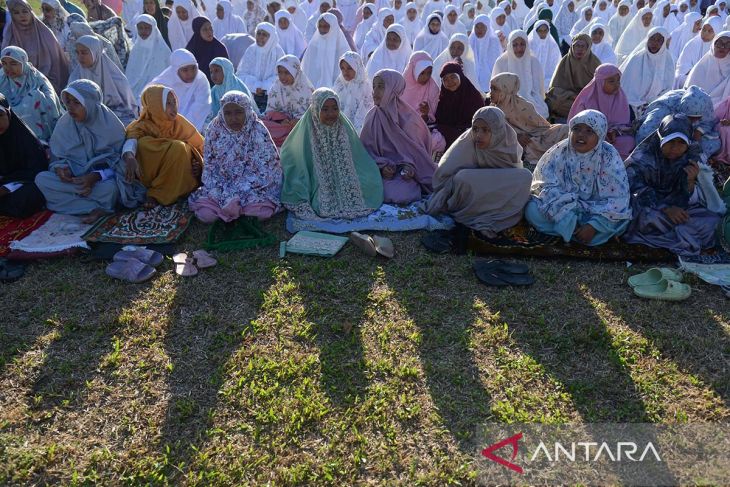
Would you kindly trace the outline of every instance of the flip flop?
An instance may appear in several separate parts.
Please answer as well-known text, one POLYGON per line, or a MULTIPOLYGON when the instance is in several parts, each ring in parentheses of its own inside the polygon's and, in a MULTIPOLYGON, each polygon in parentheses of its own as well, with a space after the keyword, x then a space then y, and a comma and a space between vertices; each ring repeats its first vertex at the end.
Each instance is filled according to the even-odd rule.
POLYGON ((454 244, 454 237, 452 232, 447 230, 439 230, 430 232, 421 238, 421 244, 429 251, 438 254, 446 254, 451 252, 454 244))
POLYGON ((510 274, 529 274, 529 269, 527 265, 520 263, 510 263, 497 259, 480 259, 475 261, 473 265, 475 269, 478 267, 484 269, 494 269, 498 268, 503 271, 510 274))
POLYGON ((186 253, 178 253, 173 256, 173 261, 175 265, 175 272, 179 275, 185 277, 190 277, 194 276, 198 274, 198 270, 195 264, 195 258, 189 258, 186 253))
POLYGON ((24 275, 25 271, 25 264, 17 262, 12 262, 6 259, 2 258, 0 260, 0 282, 5 282, 9 283, 15 281, 19 279, 24 275))
POLYGON ((106 269, 106 274, 111 277, 133 283, 141 283, 151 278, 156 272, 156 271, 153 267, 138 260, 132 259, 116 261, 109 264, 106 269))
POLYGON ((477 277, 485 285, 497 287, 516 286, 528 286, 534 284, 534 278, 528 274, 513 274, 503 271, 499 267, 489 268, 474 266, 474 270, 477 277))
POLYGON ((203 250, 195 250, 193 253, 193 257, 195 260, 195 264, 199 269, 203 269, 213 267, 217 265, 217 260, 210 255, 207 251, 203 250))
POLYGON ((658 284, 663 279, 670 281, 681 282, 683 277, 682 273, 670 268, 650 268, 648 271, 629 277, 628 284, 632 287, 654 285, 658 284))
POLYGON ((153 267, 156 267, 162 263, 164 259, 163 255, 158 252, 144 248, 140 248, 129 251, 122 250, 116 253, 113 257, 113 261, 137 260, 153 267))
POLYGON ((640 297, 648 299, 653 299, 667 301, 682 301, 688 298, 691 294, 691 289, 688 285, 674 281, 663 279, 656 283, 651 285, 637 286, 633 288, 635 294, 640 297))
POLYGON ((375 257, 378 253, 376 244, 373 238, 368 235, 356 232, 352 232, 349 237, 350 241, 367 255, 371 257, 375 257))
POLYGON ((393 258, 395 253, 393 244, 391 240, 385 237, 376 236, 372 236, 371 239, 373 240, 375 247, 377 253, 387 258, 393 258))

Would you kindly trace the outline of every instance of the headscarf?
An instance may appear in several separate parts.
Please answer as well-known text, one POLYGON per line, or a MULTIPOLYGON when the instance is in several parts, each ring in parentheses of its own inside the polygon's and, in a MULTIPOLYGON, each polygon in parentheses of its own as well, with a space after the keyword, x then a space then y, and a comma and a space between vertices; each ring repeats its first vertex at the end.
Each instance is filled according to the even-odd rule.
POLYGON ((219 66, 223 71, 224 76, 223 83, 219 85, 214 84, 211 89, 211 113, 214 118, 217 115, 221 106, 220 101, 227 92, 232 91, 239 91, 245 94, 252 100, 251 94, 245 83, 238 78, 235 73, 234 67, 230 60, 226 58, 219 57, 212 60, 210 64, 219 66))
POLYGON ((278 42, 284 53, 293 55, 300 59, 307 46, 307 44, 302 33, 294 23, 292 16, 287 10, 279 10, 275 15, 276 29, 278 37, 278 42), (282 29, 279 25, 279 20, 283 18, 289 22, 287 29, 282 29))
POLYGON ((4 95, 0 92, 0 109, 5 111, 9 119, 9 126, 0 136, 0 178, 4 183, 13 182, 32 182, 38 173, 47 169, 48 163, 45 148, 31 130, 10 106, 4 95))
POLYGON ((553 15, 552 10, 547 7, 542 7, 540 11, 534 24, 527 29, 528 36, 533 30, 533 29, 537 29, 537 24, 540 23, 540 25, 547 25, 549 30, 549 34, 558 46, 561 42, 559 33, 556 27, 552 24, 553 15))
POLYGON ((607 29, 602 23, 597 23, 590 27, 589 32, 591 39, 594 32, 600 29, 604 32, 604 36, 600 43, 596 44, 591 41, 591 50, 593 55, 602 63, 616 64, 616 56, 611 46, 611 40, 607 29))
POLYGON ((144 88, 151 80, 169 66, 169 60, 171 52, 156 24, 155 18, 147 14, 140 14, 135 18, 134 25, 135 29, 140 23, 144 23, 152 27, 152 31, 147 39, 137 37, 130 53, 126 69, 126 76, 135 99, 139 99, 144 88))
POLYGON ((492 77, 503 72, 509 72, 518 75, 521 81, 519 94, 534 105, 537 112, 546 119, 549 113, 545 102, 544 81, 545 75, 542 67, 539 61, 531 52, 527 36, 523 30, 516 30, 510 34, 506 52, 501 55, 496 62, 493 70, 492 77), (519 38, 525 40, 526 46, 524 55, 520 58, 515 55, 512 43, 519 38))
POLYGON ((243 17, 246 27, 246 32, 250 35, 255 35, 256 26, 263 21, 267 14, 261 5, 258 0, 246 0, 251 2, 254 6, 253 10, 249 11, 247 7, 243 17))
POLYGON ((616 47, 619 40, 623 33, 631 22, 632 18, 631 4, 630 0, 621 0, 615 13, 608 22, 609 33, 612 40, 612 47, 616 47), (629 12, 625 16, 621 16, 619 12, 622 6, 629 8, 629 12))
POLYGON ((320 15, 318 21, 322 20, 330 26, 329 32, 323 36, 316 30, 302 60, 302 67, 315 88, 333 86, 339 74, 339 60, 342 55, 349 50, 347 42, 339 27, 336 17, 330 13, 320 15))
MULTIPOLYGON (((159 31, 168 47, 170 47, 170 43, 168 31, 168 19, 163 13, 160 5, 159 0, 154 0, 155 4, 155 11, 152 17, 156 20, 156 25, 159 31)), ((142 10, 138 13, 143 14, 147 14, 144 10, 144 6, 142 6, 142 10)), ((176 15, 173 10, 172 15, 176 15)), ((132 23, 136 26, 135 22, 132 23)))
POLYGON ((570 33, 573 26, 578 19, 578 12, 574 9, 572 13, 568 9, 568 5, 572 3, 575 6, 574 0, 568 0, 563 2, 556 16, 554 24, 559 33, 561 40, 566 40, 570 33))
POLYGON ((373 107, 372 90, 371 84, 361 57, 357 52, 351 51, 347 51, 340 58, 338 63, 344 61, 353 68, 356 74, 353 80, 345 81, 341 73, 335 82, 333 90, 339 95, 340 103, 340 111, 352 124, 357 132, 359 133, 362 128, 367 112, 373 107))
POLYGON ((470 18, 467 13, 470 11, 476 11, 475 6, 471 4, 468 0, 463 6, 462 12, 459 16, 459 21, 464 25, 468 32, 471 32, 472 26, 473 26, 474 18, 470 18))
POLYGON ((29 62, 49 79, 56 92, 60 92, 66 85, 69 73, 68 62, 61 47, 52 31, 46 25, 33 15, 32 7, 24 0, 8 0, 8 11, 18 7, 27 8, 31 13, 31 22, 29 26, 24 27, 12 22, 6 25, 3 37, 2 48, 14 45, 22 48, 27 54, 29 62))
POLYGON ((576 22, 572 28, 570 32, 571 37, 576 37, 593 19, 593 15, 590 20, 586 20, 586 15, 590 12, 592 15, 594 10, 592 6, 585 6, 581 8, 578 20, 576 22))
POLYGON ((652 14, 651 8, 645 7, 639 10, 632 19, 615 45, 615 51, 618 63, 621 64, 634 50, 638 46, 647 39, 647 35, 654 25, 650 23, 649 27, 645 27, 642 21, 642 17, 647 14, 652 14))
POLYGON ((684 46, 700 32, 693 32, 694 24, 702 19, 701 14, 694 12, 689 12, 684 18, 684 22, 678 27, 673 30, 670 35, 671 41, 669 49, 672 54, 674 59, 678 59, 684 46))
POLYGON ((665 92, 671 89, 674 81, 674 61, 666 46, 668 32, 662 27, 654 27, 648 33, 641 46, 636 49, 620 66, 623 73, 622 84, 631 105, 640 106, 652 101, 665 92), (664 39, 659 51, 655 54, 650 53, 647 46, 648 39, 656 34, 660 34, 664 39))
POLYGON ((232 5, 229 0, 219 0, 216 7, 216 12, 213 16, 212 25, 215 36, 218 40, 228 34, 245 32, 245 24, 242 18, 234 14, 232 5), (224 19, 219 19, 217 15, 217 6, 222 6, 224 13, 224 19))
POLYGON ((198 17, 192 22, 193 30, 193 35, 186 47, 196 58, 199 68, 210 82, 210 76, 209 65, 212 60, 217 57, 228 57, 228 53, 226 47, 215 37, 210 41, 205 41, 200 34, 202 28, 206 23, 210 23, 209 19, 202 17, 198 17))
POLYGON ((357 48, 353 39, 349 31, 344 27, 343 22, 344 18, 342 12, 336 8, 332 8, 327 12, 333 14, 336 18, 341 31, 345 37, 348 45, 349 49, 356 50, 357 48))
POLYGON ((178 113, 174 120, 170 120, 165 111, 166 98, 169 92, 176 96, 175 91, 161 85, 153 84, 145 89, 141 96, 142 107, 139 119, 131 123, 126 130, 126 137, 132 139, 139 139, 146 136, 157 138, 182 141, 189 145, 196 151, 198 155, 202 155, 204 141, 202 136, 186 117, 178 113))
POLYGON ((460 62, 464 74, 479 91, 484 91, 487 89, 481 86, 476 69, 475 57, 468 39, 466 35, 461 33, 455 33, 451 38, 447 47, 434 61, 434 72, 432 76, 439 86, 442 79, 438 75, 445 64, 453 61, 460 62), (464 50, 461 56, 457 59, 451 57, 450 49, 453 44, 458 42, 464 46, 464 50))
POLYGON ((616 149, 605 140, 608 128, 606 117, 598 111, 586 110, 577 114, 569 123, 571 133, 578 124, 587 124, 598 136, 598 143, 594 149, 586 153, 580 154, 573 148, 571 137, 558 143, 543 155, 534 172, 532 188, 538 208, 549 220, 557 222, 578 211, 600 216, 614 222, 630 219, 629 186, 623 161, 616 149))
POLYGON ((193 28, 193 20, 201 16, 198 10, 193 5, 191 0, 176 0, 171 8, 172 12, 171 16, 168 22, 168 33, 170 42, 170 46, 173 51, 183 48, 187 46, 194 33, 193 28), (178 6, 182 7, 188 12, 188 19, 184 22, 179 19, 176 12, 178 6))
POLYGON ((398 21, 404 28, 409 39, 409 43, 413 46, 415 40, 419 33, 421 29, 421 24, 417 14, 414 20, 409 20, 407 15, 408 11, 413 10, 419 11, 415 2, 407 2, 404 7, 404 16, 398 21))
POLYGON ((360 52, 363 58, 367 58, 368 54, 376 49, 380 44, 384 38, 386 33, 386 29, 383 24, 387 17, 392 16, 395 20, 395 15, 392 9, 388 8, 381 8, 377 14, 377 22, 375 22, 367 33, 360 52))
POLYGON ((712 17, 702 22, 702 28, 708 26, 713 30, 714 36, 710 41, 706 42, 703 40, 701 35, 696 35, 692 38, 683 46, 676 64, 675 77, 675 87, 683 87, 690 72, 700 61, 704 55, 708 53, 718 35, 722 29, 722 20, 718 17, 712 17))
POLYGON ((376 7, 372 4, 366 3, 359 8, 360 15, 364 9, 368 9, 371 13, 370 17, 361 21, 357 26, 354 35, 354 39, 356 46, 359 50, 361 48, 370 29, 378 19, 376 7))
POLYGON ((499 41, 491 30, 491 23, 487 15, 481 14, 474 19, 473 25, 475 28, 477 24, 481 24, 485 26, 487 30, 483 38, 479 38, 473 29, 469 37, 469 44, 474 54, 478 85, 483 91, 487 91, 493 68, 496 61, 503 52, 499 41))
POLYGON ((693 68, 688 77, 685 86, 695 85, 700 87, 709 94, 714 104, 718 105, 730 95, 730 53, 723 59, 716 58, 714 54, 715 50, 715 43, 722 38, 726 42, 730 41, 730 31, 724 31, 715 36, 709 52, 703 56, 699 63, 693 68))
POLYGON ((422 117, 400 98, 405 88, 405 80, 399 72, 387 69, 376 72, 374 77, 382 79, 385 85, 383 97, 379 105, 368 112, 361 134, 361 139, 367 151, 376 161, 380 167, 387 165, 396 166, 405 162, 414 169, 416 182, 421 186, 422 193, 431 193, 431 181, 435 168, 431 155, 431 135, 422 117))
POLYGON ((460 76, 461 82, 459 88, 455 91, 449 91, 442 85, 440 89, 439 101, 435 116, 437 124, 456 127, 467 126, 471 123, 472 117, 477 110, 484 106, 484 97, 473 85, 469 79, 465 76, 461 66, 455 62, 448 62, 443 67, 440 73, 441 78, 451 73, 455 73, 460 76))
POLYGON ((256 43, 252 44, 245 52, 238 66, 237 74, 249 89, 255 92, 258 87, 268 92, 277 78, 276 63, 285 53, 278 43, 278 37, 275 27, 267 22, 262 22, 257 26, 256 31, 266 31, 270 36, 264 46, 260 46, 256 43))
POLYGON ((621 86, 617 92, 612 95, 605 94, 602 87, 607 78, 617 75, 621 75, 619 68, 612 64, 607 64, 603 63, 596 70, 593 78, 578 95, 572 105, 568 118, 570 120, 584 110, 591 109, 599 111, 605 115, 607 119, 609 129, 618 126, 627 126, 631 123, 629 102, 625 93, 621 86))
POLYGON ((192 204, 202 198, 210 198, 221 208, 225 208, 237 201, 241 207, 264 203, 274 204, 277 211, 279 207, 282 173, 279 157, 275 146, 267 129, 259 119, 251 99, 245 93, 233 90, 226 93, 220 101, 222 105, 235 104, 243 108, 245 113, 245 122, 241 130, 233 131, 228 128, 221 112, 213 119, 206 132, 204 154, 205 163, 201 178, 201 187, 188 198, 192 204))
POLYGON ((440 91, 439 87, 431 76, 425 85, 420 84, 417 79, 420 74, 429 67, 433 67, 433 63, 429 54, 424 51, 417 51, 412 54, 408 64, 404 71, 405 89, 400 98, 418 112, 420 104, 425 101, 428 105, 429 109, 428 121, 431 123, 435 122, 436 111, 439 101, 440 91))
POLYGON ((22 65, 22 73, 19 77, 12 79, 5 74, 4 70, 0 70, 0 93, 5 95, 4 99, 13 110, 13 116, 19 117, 33 131, 36 136, 45 141, 49 139, 57 121, 60 117, 63 110, 55 91, 47 78, 28 62, 28 57, 24 50, 15 46, 10 46, 3 49, 0 55, 0 59, 8 57, 13 59, 22 65))
POLYGON ((592 80, 596 69, 601 63, 591 50, 592 42, 590 36, 584 34, 580 34, 573 39, 570 50, 561 60, 553 76, 550 88, 560 88, 577 94, 592 80), (583 41, 588 47, 588 48, 582 59, 578 60, 574 54, 574 46, 579 41, 583 41))
POLYGON ((69 14, 63 7, 58 0, 42 0, 41 5, 47 5, 54 9, 54 19, 50 22, 46 22, 45 17, 43 17, 43 23, 52 30, 58 39, 59 43, 63 43, 61 37, 67 27, 66 20, 69 14))
POLYGON ((367 68, 368 76, 372 79, 377 71, 384 69, 393 69, 401 73, 409 61, 412 50, 404 28, 399 24, 392 24, 386 31, 386 35, 379 46, 374 51, 367 64, 367 68), (391 50, 386 47, 386 38, 389 33, 395 33, 400 39, 400 46, 395 50, 391 50))
POLYGON ((177 73, 180 68, 193 65, 197 66, 197 62, 193 54, 184 49, 179 49, 170 54, 170 66, 154 79, 150 84, 159 84, 174 90, 179 102, 179 113, 190 121, 198 130, 202 130, 203 125, 210 111, 210 86, 208 80, 202 72, 198 71, 195 79, 189 83, 183 82, 177 73))
POLYGON ((121 151, 125 138, 125 130, 123 125, 115 114, 102 103, 102 94, 97 84, 89 80, 81 79, 69 83, 64 92, 76 98, 84 107, 86 111, 85 121, 77 122, 67 112, 59 119, 50 141, 50 147, 53 154, 51 168, 67 165, 74 176, 81 176, 95 169, 110 168, 115 169, 121 160, 121 151))
POLYGON ((282 67, 288 71, 294 78, 294 83, 290 86, 283 85, 278 79, 273 85, 268 95, 268 99, 267 112, 274 111, 288 114, 292 117, 298 119, 302 117, 308 108, 314 88, 304 72, 302 71, 299 59, 295 56, 291 55, 285 55, 277 61, 276 67, 282 67))
POLYGON ((438 33, 434 34, 430 31, 429 24, 434 18, 443 24, 442 20, 438 14, 434 13, 427 16, 425 24, 414 41, 414 50, 426 51, 434 59, 438 57, 442 51, 448 47, 449 40, 440 29, 438 33))
POLYGON ((444 12, 442 23, 442 30, 447 37, 450 38, 455 34, 460 33, 466 36, 467 32, 467 28, 458 18, 458 10, 456 6, 452 4, 450 4, 445 7, 444 12), (457 14, 457 21, 452 25, 448 19, 448 15, 453 12, 457 14))
POLYGON ((281 196, 282 204, 299 215, 311 218, 355 218, 367 215, 383 204, 383 183, 378 167, 365 149, 351 124, 341 113, 337 122, 330 127, 320 122, 320 111, 325 102, 331 99, 338 102, 337 93, 327 88, 319 88, 313 92, 310 107, 288 136, 281 149, 281 160, 284 173, 284 181, 281 196))
POLYGON ((541 39, 537 32, 540 27, 548 25, 547 20, 539 20, 534 24, 534 28, 528 36, 530 49, 533 54, 538 60, 542 66, 545 80, 545 86, 548 86, 555 70, 562 58, 559 46, 548 33, 545 39, 541 39))
POLYGON ((103 44, 94 36, 83 36, 77 40, 77 44, 83 45, 89 50, 93 59, 92 67, 86 68, 79 63, 69 77, 70 81, 85 79, 93 81, 99 86, 102 92, 104 105, 111 109, 122 120, 132 120, 137 114, 137 103, 136 98, 132 92, 128 80, 124 74, 108 57, 103 51, 103 44))
POLYGON ((508 23, 505 19, 504 25, 500 26, 496 23, 496 19, 500 16, 505 16, 506 20, 506 13, 502 7, 497 7, 491 10, 489 15, 491 24, 490 25, 490 29, 494 32, 501 30, 507 37, 511 31, 509 27, 508 23))

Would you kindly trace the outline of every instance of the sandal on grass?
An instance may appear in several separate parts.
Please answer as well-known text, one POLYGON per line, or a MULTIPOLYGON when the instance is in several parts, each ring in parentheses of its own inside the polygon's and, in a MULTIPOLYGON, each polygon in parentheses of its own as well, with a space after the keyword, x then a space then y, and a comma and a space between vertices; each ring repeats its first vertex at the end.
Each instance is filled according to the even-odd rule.
POLYGON ((479 259, 474 262, 473 266, 475 270, 478 268, 486 270, 498 268, 504 272, 511 274, 529 274, 529 269, 527 265, 519 263, 511 263, 496 259, 479 259))
POLYGON ((518 286, 528 286, 534 284, 535 280, 529 273, 511 273, 502 268, 501 266, 497 265, 491 267, 482 265, 475 264, 473 268, 477 277, 483 284, 495 287, 518 286))
POLYGON ((194 276, 198 274, 198 270, 195 264, 196 260, 195 258, 189 258, 186 253, 178 253, 173 256, 173 260, 175 267, 175 272, 179 275, 185 277, 190 277, 194 276))
POLYGON ((629 276, 628 283, 631 287, 653 285, 658 284, 663 279, 670 281, 681 282, 683 277, 682 273, 670 268, 652 268, 647 271, 630 277, 629 276))
POLYGON ((132 259, 126 260, 117 260, 108 265, 105 273, 111 277, 133 283, 141 283, 151 278, 157 271, 151 266, 138 260, 132 259))
POLYGON ((203 269, 213 267, 217 264, 217 260, 210 255, 207 251, 203 250, 195 250, 193 253, 193 257, 195 260, 195 264, 199 269, 203 269))
POLYGON ((635 294, 640 297, 648 299, 653 299, 667 301, 682 301, 688 298, 691 294, 691 289, 688 285, 674 281, 665 279, 661 279, 660 281, 654 284, 639 286, 633 288, 635 294))
POLYGON ((12 262, 7 259, 0 258, 0 282, 12 282, 17 280, 23 276, 25 272, 25 264, 17 262, 12 262))
POLYGON ((353 244, 367 255, 371 257, 375 257, 378 253, 374 239, 368 235, 356 232, 352 232, 349 237, 350 240, 353 244))
POLYGON ((113 261, 137 260, 153 267, 156 267, 163 262, 164 258, 162 254, 153 250, 143 248, 139 248, 134 250, 122 250, 116 253, 113 257, 113 261))

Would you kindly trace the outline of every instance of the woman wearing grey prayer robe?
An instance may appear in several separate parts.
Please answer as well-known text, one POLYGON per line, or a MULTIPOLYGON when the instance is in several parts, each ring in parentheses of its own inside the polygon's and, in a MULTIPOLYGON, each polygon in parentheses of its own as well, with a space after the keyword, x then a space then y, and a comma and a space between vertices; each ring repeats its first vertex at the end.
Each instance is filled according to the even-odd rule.
POLYGON ((90 223, 115 210, 118 201, 127 207, 134 207, 144 200, 145 191, 133 169, 126 167, 121 158, 121 152, 125 137, 125 127, 114 113, 101 102, 102 96, 99 86, 92 81, 83 79, 71 82, 62 92, 62 100, 68 111, 60 118, 50 139, 52 158, 49 170, 39 173, 36 178, 36 184, 45 197, 48 209, 62 214, 85 215, 84 222, 90 223))

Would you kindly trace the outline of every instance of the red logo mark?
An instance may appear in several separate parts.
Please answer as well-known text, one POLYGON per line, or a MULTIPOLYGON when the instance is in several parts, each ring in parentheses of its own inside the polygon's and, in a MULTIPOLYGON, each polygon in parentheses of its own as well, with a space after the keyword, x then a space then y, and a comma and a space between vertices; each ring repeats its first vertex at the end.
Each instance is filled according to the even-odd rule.
POLYGON ((511 437, 507 438, 484 449, 481 453, 483 456, 495 462, 520 474, 523 474, 523 469, 519 466, 505 459, 494 454, 494 452, 509 444, 512 444, 512 455, 510 460, 514 460, 518 452, 519 445, 518 442, 523 436, 522 432, 511 437))

